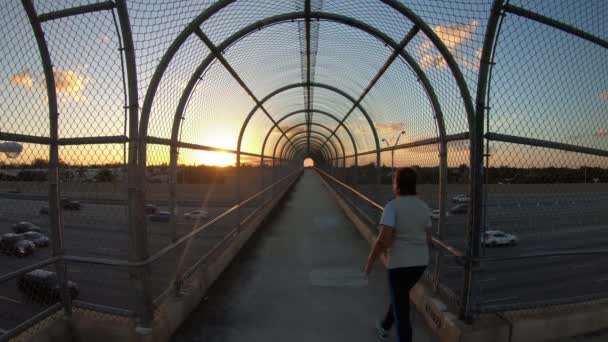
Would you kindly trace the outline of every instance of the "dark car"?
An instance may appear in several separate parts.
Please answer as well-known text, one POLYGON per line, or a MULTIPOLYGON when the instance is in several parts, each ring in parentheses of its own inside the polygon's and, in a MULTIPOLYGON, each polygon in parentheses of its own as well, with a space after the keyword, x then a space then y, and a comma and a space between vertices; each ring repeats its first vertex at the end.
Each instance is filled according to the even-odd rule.
POLYGON ((46 236, 40 233, 31 231, 30 232, 26 232, 22 234, 21 235, 27 240, 32 241, 35 245, 37 247, 45 247, 49 245, 50 243, 50 239, 46 236))
POLYGON ((145 214, 149 215, 154 214, 158 212, 158 208, 157 206, 152 204, 147 204, 149 205, 145 205, 144 210, 145 214))
POLYGON ((466 214, 468 213, 469 205, 465 203, 454 206, 449 211, 450 214, 458 215, 456 214, 466 214))
POLYGON ((68 198, 60 198, 60 207, 66 210, 79 210, 81 209, 81 205, 79 201, 72 200, 68 198))
POLYGON ((148 217, 150 221, 161 222, 168 222, 170 221, 171 215, 169 212, 165 211, 159 211, 159 212, 149 215, 148 217))
POLYGON ((11 255, 15 255, 19 257, 23 257, 34 253, 35 249, 35 243, 27 239, 21 234, 8 233, 3 235, 0 239, 0 249, 4 254, 11 255))
MULTIPOLYGON (((17 281, 18 289, 29 298, 37 302, 46 303, 48 304, 60 301, 61 297, 61 288, 56 273, 54 272, 41 269, 36 269, 25 274, 19 277, 17 281)), ((68 286, 70 297, 73 299, 77 298, 79 294, 79 290, 77 284, 68 280, 67 284, 68 286)))
POLYGON ((41 231, 40 227, 30 222, 27 222, 24 221, 13 224, 13 232, 17 234, 19 234, 27 232, 36 232, 40 233, 41 231))
POLYGON ((41 208, 39 212, 40 215, 49 215, 49 208, 46 206, 45 206, 41 208))

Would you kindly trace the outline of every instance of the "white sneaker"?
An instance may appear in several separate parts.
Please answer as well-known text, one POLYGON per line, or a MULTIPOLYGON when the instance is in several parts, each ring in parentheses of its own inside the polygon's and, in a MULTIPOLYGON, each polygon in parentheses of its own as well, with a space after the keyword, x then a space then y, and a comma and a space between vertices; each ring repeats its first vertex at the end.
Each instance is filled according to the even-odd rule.
POLYGON ((375 329, 376 329, 378 339, 384 341, 385 341, 388 339, 389 335, 389 331, 383 328, 381 322, 382 321, 376 321, 375 329))

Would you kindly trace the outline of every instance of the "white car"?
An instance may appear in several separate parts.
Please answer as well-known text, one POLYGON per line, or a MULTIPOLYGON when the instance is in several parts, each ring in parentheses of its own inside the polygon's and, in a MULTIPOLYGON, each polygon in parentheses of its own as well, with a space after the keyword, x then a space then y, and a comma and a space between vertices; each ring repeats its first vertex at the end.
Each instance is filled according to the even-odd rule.
POLYGON ((492 247, 496 246, 512 246, 516 245, 518 240, 516 236, 499 230, 489 230, 485 232, 483 240, 483 245, 492 247))
MULTIPOLYGON (((432 211, 431 209, 430 217, 431 219, 438 220, 440 215, 440 213, 439 209, 433 209, 432 211)), ((448 212, 446 212, 445 217, 450 216, 450 213, 448 212)))
POLYGON ((199 209, 184 214, 184 218, 188 220, 193 219, 207 219, 209 215, 207 210, 203 209, 199 209))
POLYGON ((470 201, 470 197, 466 195, 462 194, 461 194, 454 196, 452 199, 454 203, 469 203, 470 201))

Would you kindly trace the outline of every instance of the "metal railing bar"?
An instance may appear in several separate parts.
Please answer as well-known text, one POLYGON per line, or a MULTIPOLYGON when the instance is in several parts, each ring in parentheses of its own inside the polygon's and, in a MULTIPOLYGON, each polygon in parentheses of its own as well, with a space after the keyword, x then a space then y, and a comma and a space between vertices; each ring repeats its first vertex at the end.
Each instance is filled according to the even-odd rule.
MULTIPOLYGON (((377 209, 383 211, 383 207, 374 201, 348 185, 342 182, 330 175, 316 167, 313 168, 316 170, 353 193, 377 209)), ((434 237, 432 237, 432 243, 437 246, 455 256, 455 257, 462 258, 464 257, 464 253, 451 246, 445 242, 434 237)))
POLYGON ((29 135, 18 134, 12 133, 0 132, 0 140, 16 142, 25 143, 30 143, 44 145, 50 145, 51 141, 52 140, 48 137, 37 136, 29 135))
MULTIPOLYGON (((402 149, 431 145, 439 144, 441 142, 441 138, 437 137, 438 138, 432 138, 419 140, 394 146, 390 146, 386 147, 380 149, 379 152, 384 152, 402 149)), ((445 136, 444 140, 447 144, 447 142, 460 141, 469 140, 469 132, 463 132, 461 133, 453 134, 445 136)), ((378 151, 374 150, 365 151, 357 154, 357 156, 367 155, 374 154, 378 151)), ((355 155, 349 155, 344 158, 350 158, 355 157, 355 155)))
POLYGON ((116 136, 110 136, 88 137, 61 138, 58 139, 58 143, 60 146, 64 145, 78 145, 101 144, 123 144, 129 141, 129 137, 122 135, 116 136))
POLYGON ((38 313, 27 320, 19 324, 2 335, 0 335, 0 339, 6 341, 17 336, 24 331, 62 309, 62 302, 58 302, 38 313))
POLYGON ((484 137, 489 140, 526 145, 546 148, 566 151, 586 154, 599 156, 608 157, 608 150, 604 150, 580 146, 537 139, 496 133, 487 132, 484 137))
POLYGON ((109 306, 101 305, 79 300, 73 300, 72 302, 73 306, 84 309, 91 309, 99 312, 128 317, 132 317, 136 314, 134 310, 123 309, 109 306))
MULTIPOLYGON (((233 154, 237 154, 237 150, 232 150, 190 143, 182 142, 177 141, 174 146, 178 147, 197 150, 201 150, 215 152, 221 152, 233 154)), ((146 138, 148 143, 153 144, 164 145, 169 146, 173 145, 170 139, 161 138, 157 137, 150 136, 146 138)), ((242 155, 254 157, 262 157, 262 155, 254 153, 240 151, 241 156, 242 155)), ((264 156, 264 158, 272 159, 272 157, 268 156, 264 156)), ((277 158, 274 159, 278 160, 277 158)))
POLYGON ((38 21, 42 22, 64 18, 66 17, 78 15, 95 12, 114 9, 116 6, 112 0, 103 2, 86 5, 60 10, 42 14, 38 15, 38 21))
POLYGON ((608 41, 570 25, 561 22, 551 18, 520 7, 509 4, 505 4, 503 7, 504 10, 513 14, 533 20, 563 31, 603 47, 604 48, 608 48, 608 41))
POLYGON ((84 263, 98 264, 105 265, 127 267, 141 267, 151 263, 168 253, 212 225, 222 220, 229 215, 237 211, 241 207, 257 198, 287 179, 291 177, 295 174, 301 172, 301 170, 297 170, 270 185, 256 194, 229 209, 205 224, 196 228, 191 232, 185 235, 176 241, 168 245, 143 261, 134 262, 130 261, 86 257, 72 256, 67 255, 63 257, 66 261, 84 263))
POLYGON ((56 256, 47 259, 38 263, 27 266, 11 272, 4 275, 0 276, 0 283, 3 283, 24 273, 43 267, 61 260, 61 256, 56 256))

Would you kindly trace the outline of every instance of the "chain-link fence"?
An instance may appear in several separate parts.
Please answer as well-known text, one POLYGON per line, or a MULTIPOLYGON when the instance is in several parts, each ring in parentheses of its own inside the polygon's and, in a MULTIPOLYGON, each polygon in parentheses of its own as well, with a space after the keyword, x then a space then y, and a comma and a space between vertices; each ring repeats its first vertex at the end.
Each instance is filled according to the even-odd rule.
POLYGON ((379 220, 382 206, 392 198, 391 181, 395 167, 411 167, 418 171, 420 196, 431 206, 436 247, 427 277, 446 302, 466 320, 482 312, 538 307, 604 297, 607 271, 598 256, 604 256, 608 171, 607 94, 605 2, 472 0, 463 2, 275 0, 236 1, 24 0, 2 2, 1 126, 0 187, 2 238, 0 330, 9 338, 60 310, 68 315, 74 310, 126 317, 147 328, 166 298, 179 294, 191 278, 258 215, 265 212, 298 177, 304 157, 311 157, 333 186, 372 225, 379 220))
MULTIPOLYGON (((443 79, 449 60, 437 53, 423 34, 417 34, 404 51, 414 44, 414 55, 424 73, 423 77, 408 77, 407 71, 395 71, 408 60, 404 56, 380 71, 381 77, 364 96, 362 104, 379 112, 372 116, 382 147, 362 149, 348 156, 352 161, 345 173, 333 166, 335 162, 319 164, 323 176, 374 226, 384 206, 392 197, 391 176, 395 167, 413 167, 418 173, 420 197, 433 209, 431 214, 437 247, 427 275, 444 300, 464 318, 469 319, 480 313, 532 308, 604 298, 606 271, 600 259, 607 253, 603 246, 608 219, 602 209, 607 203, 605 181, 608 170, 608 149, 605 88, 608 74, 601 61, 606 58, 608 31, 600 24, 608 9, 604 3, 562 3, 493 1, 492 8, 482 4, 467 4, 475 9, 460 17, 460 24, 432 27, 460 67, 470 92, 476 91, 474 115, 468 117, 467 98, 457 76, 450 80, 443 79), (374 104, 374 95, 381 99, 374 104)), ((348 119, 354 130, 362 129, 364 122, 348 119)))

